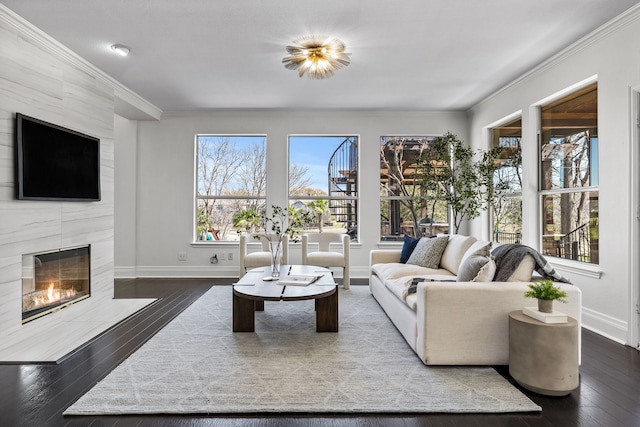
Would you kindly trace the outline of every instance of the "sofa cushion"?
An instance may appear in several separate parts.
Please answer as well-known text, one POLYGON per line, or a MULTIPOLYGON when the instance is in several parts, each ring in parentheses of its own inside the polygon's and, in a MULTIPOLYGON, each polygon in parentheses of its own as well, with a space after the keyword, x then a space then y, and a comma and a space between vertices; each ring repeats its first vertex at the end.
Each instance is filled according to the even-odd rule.
POLYGON ((460 262, 460 268, 465 261, 468 257, 475 254, 479 251, 481 251, 481 255, 486 256, 490 256, 491 254, 492 243, 484 240, 477 240, 470 246, 464 254, 460 262))
POLYGON ((457 276, 462 258, 466 252, 477 239, 471 236, 456 235, 449 236, 448 243, 442 255, 440 262, 440 267, 447 270, 457 276))
POLYGON ((378 264, 374 264, 371 268, 372 273, 378 276, 383 281, 404 277, 413 277, 438 275, 456 278, 451 273, 443 269, 432 269, 411 264, 393 263, 380 263, 378 264))
POLYGON ((490 243, 476 249, 474 252, 468 255, 466 254, 460 266, 457 276, 457 281, 463 282, 488 281, 492 281, 495 274, 496 268, 495 262, 490 255, 490 243))
POLYGON ((412 264, 434 269, 438 269, 442 255, 447 245, 449 240, 447 236, 438 237, 430 238, 422 237, 418 242, 415 248, 407 260, 407 264, 412 264))
POLYGON ((400 263, 406 263, 409 258, 411 254, 414 250, 419 240, 410 236, 406 235, 404 237, 404 242, 401 254, 400 263))

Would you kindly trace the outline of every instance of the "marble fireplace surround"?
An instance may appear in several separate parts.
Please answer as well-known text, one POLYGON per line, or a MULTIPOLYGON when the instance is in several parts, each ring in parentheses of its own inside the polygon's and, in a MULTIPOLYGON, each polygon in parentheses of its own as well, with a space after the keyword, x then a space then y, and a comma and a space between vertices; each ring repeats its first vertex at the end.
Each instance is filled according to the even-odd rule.
POLYGON ((112 269, 102 269, 101 264, 111 265, 110 257, 105 257, 99 245, 92 245, 91 256, 91 296, 75 303, 30 321, 22 325, 22 277, 22 268, 4 269, 15 272, 15 278, 4 276, 5 282, 0 281, 0 287, 7 290, 0 299, 0 316, 2 327, 0 331, 0 363, 58 363, 75 350, 117 324, 143 309, 156 300, 147 298, 133 299, 114 299, 114 286, 112 269))

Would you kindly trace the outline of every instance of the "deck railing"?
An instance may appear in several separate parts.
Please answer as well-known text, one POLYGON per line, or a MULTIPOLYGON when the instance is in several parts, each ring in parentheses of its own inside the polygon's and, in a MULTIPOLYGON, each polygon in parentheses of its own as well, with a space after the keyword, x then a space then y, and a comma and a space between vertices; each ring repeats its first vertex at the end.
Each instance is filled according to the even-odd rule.
POLYGON ((501 243, 512 244, 521 243, 522 239, 522 233, 517 233, 505 232, 495 231, 494 236, 494 241, 497 243, 501 243))
POLYGON ((561 237, 557 242, 557 248, 556 246, 557 256, 560 258, 570 259, 585 262, 591 262, 591 256, 590 252, 591 248, 590 227, 589 223, 586 223, 561 237))

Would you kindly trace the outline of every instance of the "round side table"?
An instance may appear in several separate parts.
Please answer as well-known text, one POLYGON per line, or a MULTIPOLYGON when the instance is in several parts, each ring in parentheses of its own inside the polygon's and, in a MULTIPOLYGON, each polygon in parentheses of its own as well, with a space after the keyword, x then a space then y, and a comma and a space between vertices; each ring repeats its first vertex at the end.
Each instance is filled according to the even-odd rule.
POLYGON ((569 316, 568 323, 545 323, 525 315, 520 311, 509 312, 509 373, 522 387, 540 394, 552 396, 563 396, 569 394, 579 386, 578 349, 579 334, 577 321, 569 316))

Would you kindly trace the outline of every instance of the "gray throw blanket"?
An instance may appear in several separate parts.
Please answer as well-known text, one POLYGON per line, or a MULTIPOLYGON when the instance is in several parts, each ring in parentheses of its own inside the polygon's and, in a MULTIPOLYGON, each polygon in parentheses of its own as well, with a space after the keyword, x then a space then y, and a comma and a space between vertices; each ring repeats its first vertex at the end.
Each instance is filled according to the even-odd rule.
POLYGON ((534 270, 544 278, 566 283, 572 283, 570 281, 558 273, 554 269, 541 254, 532 248, 521 244, 504 244, 493 249, 491 253, 495 260, 496 266, 496 273, 493 281, 506 281, 518 267, 523 259, 528 254, 534 258, 536 264, 534 270))

